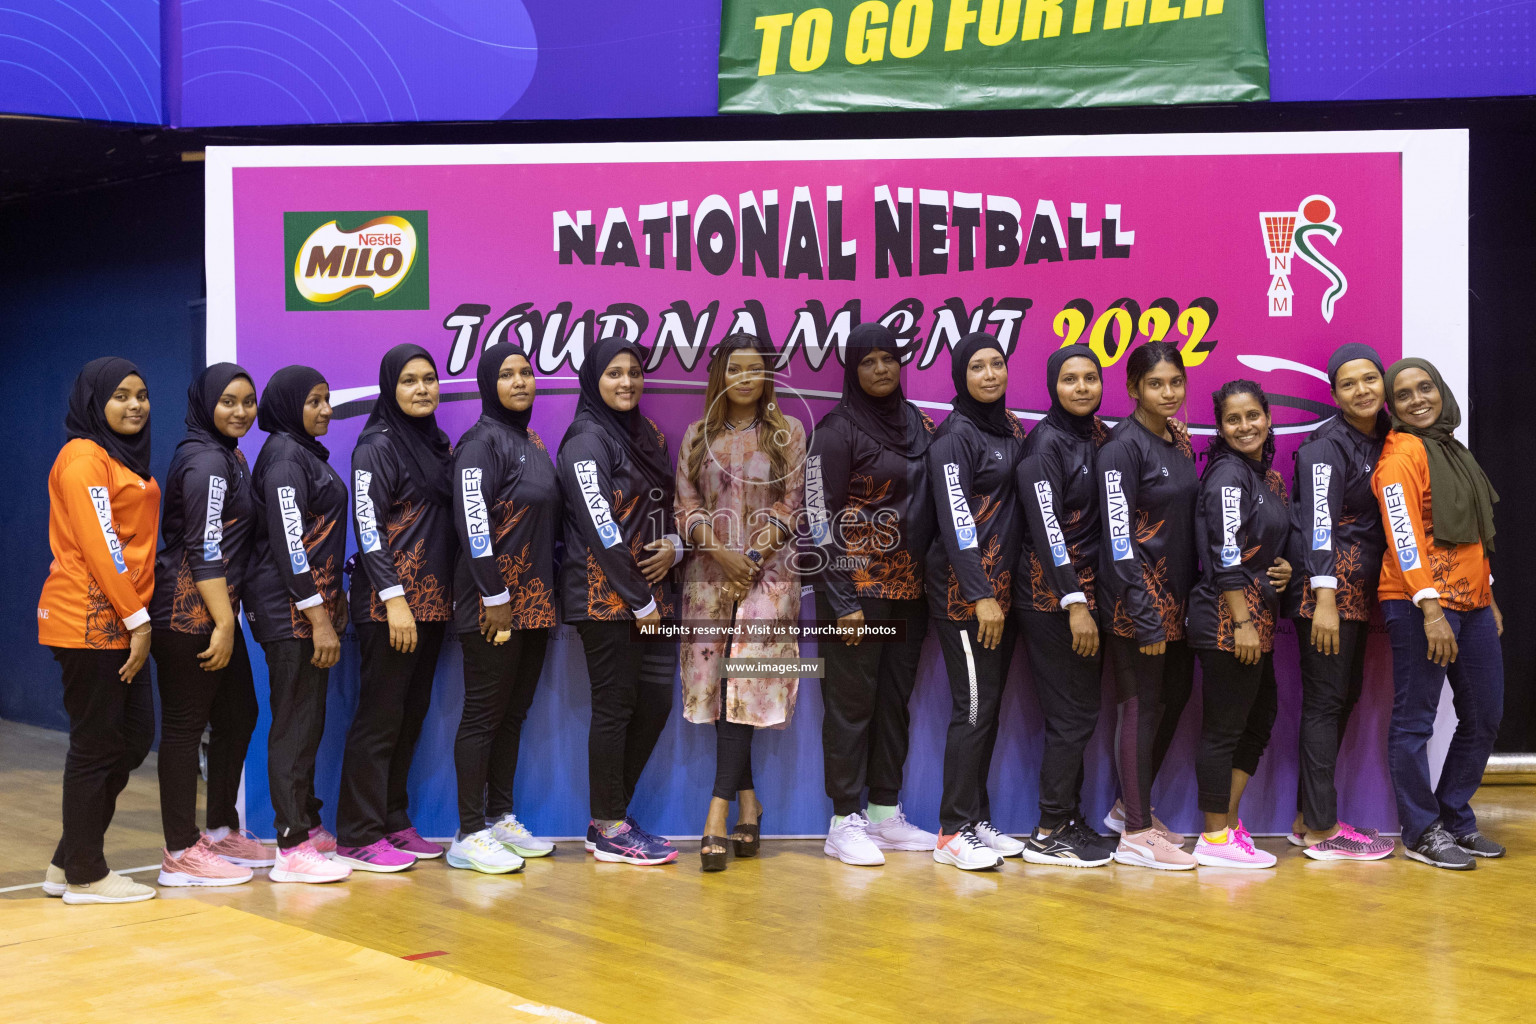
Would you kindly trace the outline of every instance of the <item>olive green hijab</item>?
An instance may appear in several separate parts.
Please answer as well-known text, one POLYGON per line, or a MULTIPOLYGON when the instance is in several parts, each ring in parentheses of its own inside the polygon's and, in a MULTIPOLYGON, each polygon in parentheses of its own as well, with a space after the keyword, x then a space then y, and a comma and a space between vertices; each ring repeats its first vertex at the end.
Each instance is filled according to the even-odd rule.
POLYGON ((1404 358, 1393 364, 1385 374, 1387 400, 1394 430, 1418 437, 1424 445, 1428 460, 1432 501, 1433 531, 1436 542, 1449 545, 1481 542, 1486 552, 1494 551, 1493 505, 1499 498, 1472 453, 1454 437, 1453 431, 1462 423, 1461 412, 1454 396, 1433 364, 1421 358, 1404 358), (1407 368, 1418 368, 1427 373, 1440 392, 1443 407, 1436 422, 1425 428, 1413 427, 1401 420, 1392 401, 1397 376, 1407 368))

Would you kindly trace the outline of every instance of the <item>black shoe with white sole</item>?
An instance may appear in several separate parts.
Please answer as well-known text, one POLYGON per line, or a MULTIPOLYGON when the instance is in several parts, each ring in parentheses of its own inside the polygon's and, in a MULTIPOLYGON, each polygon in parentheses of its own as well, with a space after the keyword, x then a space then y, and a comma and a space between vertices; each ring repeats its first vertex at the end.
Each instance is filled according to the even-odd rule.
POLYGON ((1466 871, 1475 869, 1476 864, 1472 855, 1457 844, 1456 840, 1437 821, 1422 834, 1417 843, 1405 849, 1407 857, 1438 868, 1466 871))
POLYGON ((1102 846, 1094 844, 1082 834, 1082 830, 1074 827, 1075 821, 1057 828, 1049 835, 1043 835, 1040 829, 1034 830, 1023 852, 1023 859, 1030 863, 1073 867, 1095 867, 1108 864, 1112 858, 1112 851, 1102 846))
POLYGON ((1464 835, 1455 837, 1456 844, 1463 850, 1476 857, 1489 858, 1496 858, 1503 857, 1506 853, 1506 848, 1482 835, 1477 829, 1464 835))

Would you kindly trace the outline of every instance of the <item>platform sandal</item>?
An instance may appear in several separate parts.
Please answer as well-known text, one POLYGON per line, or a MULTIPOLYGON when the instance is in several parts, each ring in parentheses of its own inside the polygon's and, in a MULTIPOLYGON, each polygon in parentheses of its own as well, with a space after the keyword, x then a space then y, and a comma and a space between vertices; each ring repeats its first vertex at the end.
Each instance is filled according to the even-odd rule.
POLYGON ((728 864, 727 837, 705 835, 701 839, 700 851, 701 863, 702 872, 717 872, 725 870, 728 864), (716 853, 708 852, 711 847, 720 847, 720 852, 716 853))
POLYGON ((762 816, 760 812, 758 822, 750 824, 738 824, 733 832, 748 835, 748 839, 731 839, 735 855, 739 858, 749 858, 754 857, 759 853, 761 845, 761 828, 762 816))

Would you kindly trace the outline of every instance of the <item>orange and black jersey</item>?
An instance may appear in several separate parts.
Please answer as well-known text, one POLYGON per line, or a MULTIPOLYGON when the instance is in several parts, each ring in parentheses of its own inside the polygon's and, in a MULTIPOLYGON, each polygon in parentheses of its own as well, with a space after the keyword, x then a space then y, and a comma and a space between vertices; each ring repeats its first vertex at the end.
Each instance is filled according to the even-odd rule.
POLYGON ((1241 590, 1263 651, 1271 651, 1280 599, 1266 572, 1285 552, 1292 526, 1286 487, 1279 473, 1222 446, 1211 454, 1201 480, 1194 523, 1203 573, 1189 600, 1188 635, 1192 647, 1233 652, 1235 624, 1223 592, 1241 590))
POLYGON ((1095 416, 1091 435, 1081 436, 1044 420, 1030 430, 1016 474, 1016 489, 1025 524, 1019 563, 1014 579, 1014 604, 1018 608, 1049 612, 1060 611, 1075 603, 1086 603, 1091 613, 1097 610, 1096 590, 1101 530, 1098 481, 1094 472, 1098 451, 1109 438, 1109 429, 1095 416))
POLYGON ((264 643, 312 637, 312 629, 304 610, 323 603, 338 633, 347 623, 347 604, 341 581, 346 545, 347 488, 343 479, 330 464, 286 434, 273 434, 264 442, 252 474, 256 524, 242 601, 256 641, 264 643))
POLYGON ((1289 592, 1289 615, 1311 619, 1316 607, 1315 587, 1333 587, 1339 618, 1350 621, 1368 622, 1376 595, 1385 543, 1378 504, 1370 483, 1385 441, 1386 425, 1384 414, 1376 434, 1367 436, 1348 424, 1342 416, 1335 417, 1311 433, 1295 455, 1290 557, 1297 580, 1289 592))
POLYGON ((215 624, 196 584, 223 577, 233 610, 239 614, 252 546, 257 532, 252 483, 243 452, 192 436, 178 445, 166 478, 162 516, 162 546, 156 561, 156 586, 149 610, 155 628, 190 634, 210 634, 215 624))
POLYGON ((49 474, 49 542, 53 557, 38 605, 38 642, 49 647, 84 649, 120 649, 129 647, 129 632, 150 620, 148 607, 154 588, 154 567, 161 494, 155 479, 146 479, 111 457, 101 445, 84 437, 68 440, 59 453, 49 474))
POLYGON ((556 623, 554 600, 555 576, 554 549, 563 506, 555 468, 543 441, 531 429, 525 433, 485 416, 466 432, 455 449, 453 475, 454 523, 460 545, 455 580, 455 629, 460 632, 480 631, 482 604, 512 604, 512 628, 517 630, 553 627, 556 623))
MULTIPOLYGON (((839 618, 861 610, 860 598, 912 600, 923 596, 923 567, 936 526, 926 453, 910 457, 882 445, 836 408, 817 423, 809 444, 805 477, 805 509, 815 550, 813 571, 807 574, 811 584, 826 597, 839 618)), ((932 419, 918 412, 923 430, 934 433, 932 419)))
MULTIPOLYGON (((646 482, 641 468, 628 458, 621 444, 601 429, 587 429, 566 435, 557 455, 557 473, 563 502, 564 554, 559 572, 562 619, 568 622, 634 619, 658 609, 664 618, 675 614, 675 589, 671 574, 654 586, 647 582, 638 563, 652 555, 644 546, 665 537, 675 544, 674 567, 684 554, 681 537, 671 532, 672 512, 671 477, 661 487, 646 482)), ((654 421, 643 419, 665 458, 667 442, 654 421)))
POLYGON ((1489 607, 1493 600, 1491 566, 1486 550, 1480 542, 1449 545, 1436 541, 1428 459, 1423 440, 1407 432, 1390 431, 1371 483, 1382 513, 1382 529, 1392 552, 1383 558, 1378 585, 1379 600, 1411 600, 1416 604, 1433 596, 1444 608, 1463 613, 1489 607))
POLYGON ((984 431, 966 415, 951 413, 939 426, 927 451, 928 474, 936 516, 936 535, 927 552, 926 579, 932 616, 957 621, 974 620, 976 601, 994 597, 1006 614, 1012 602, 1012 580, 1023 532, 1015 489, 1014 471, 1025 441, 1025 431, 1013 414, 1007 414, 1013 436, 1003 437, 984 431))
POLYGON ((1169 420, 1170 442, 1150 432, 1132 415, 1120 422, 1096 459, 1102 521, 1099 583, 1101 609, 1107 612, 1114 634, 1142 645, 1184 639, 1187 598, 1197 575, 1193 509, 1200 483, 1187 431, 1183 425, 1169 420))
POLYGON ((387 622, 385 601, 403 595, 416 621, 449 621, 452 617, 452 592, 456 542, 449 508, 432 500, 431 490, 415 479, 388 431, 363 435, 352 453, 353 523, 358 550, 349 585, 352 621, 387 622))

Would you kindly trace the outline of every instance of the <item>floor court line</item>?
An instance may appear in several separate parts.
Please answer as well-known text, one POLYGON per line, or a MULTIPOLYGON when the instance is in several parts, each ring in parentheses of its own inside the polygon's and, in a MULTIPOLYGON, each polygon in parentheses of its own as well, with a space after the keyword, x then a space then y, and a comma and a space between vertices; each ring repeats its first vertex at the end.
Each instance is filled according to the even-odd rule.
MULTIPOLYGON (((22 891, 42 887, 43 881, 0 888, 0 894, 22 891)), ((129 875, 159 869, 162 865, 157 864, 121 870, 115 872, 120 875, 129 875)))

